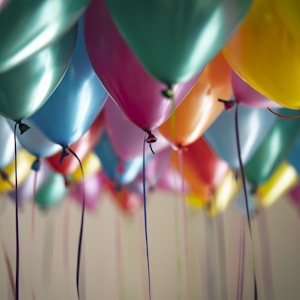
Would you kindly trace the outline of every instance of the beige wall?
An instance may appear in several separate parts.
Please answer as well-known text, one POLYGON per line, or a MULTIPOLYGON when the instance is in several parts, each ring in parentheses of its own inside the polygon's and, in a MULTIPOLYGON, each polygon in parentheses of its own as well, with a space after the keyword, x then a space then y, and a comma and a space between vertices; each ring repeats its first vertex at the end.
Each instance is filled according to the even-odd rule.
MULTIPOLYGON (((120 214, 112 202, 105 196, 95 211, 86 214, 81 280, 82 300, 147 299, 147 278, 144 247, 143 224, 143 216, 141 211, 131 217, 120 214), (118 248, 121 252, 121 258, 118 252, 118 248)), ((34 238, 31 237, 31 204, 27 204, 20 210, 21 266, 20 300, 32 299, 32 290, 35 294, 35 299, 65 299, 76 300, 75 275, 77 244, 80 215, 80 209, 77 204, 66 200, 60 205, 47 212, 36 210, 36 230, 34 238), (69 213, 69 222, 65 222, 69 213), (68 234, 63 233, 67 227, 68 234), (65 240, 66 235, 69 241, 65 240)), ((235 299, 236 292, 241 221, 242 215, 233 208, 227 211, 222 217, 211 219, 201 212, 188 212, 189 255, 188 278, 190 286, 190 299, 235 299), (222 248, 222 227, 225 231, 226 251, 222 248), (227 289, 228 297, 224 296, 227 289)), ((259 289, 259 299, 272 299, 269 268, 272 272, 275 299, 299 299, 300 295, 300 224, 297 212, 288 199, 283 199, 258 217, 253 226, 255 240, 254 247, 259 289), (265 219, 268 224, 270 243, 266 243, 266 235, 263 227, 265 219), (271 251, 271 262, 267 261, 270 255, 265 253, 270 245, 271 251)), ((187 299, 186 286, 186 266, 184 256, 184 244, 181 199, 177 196, 159 193, 149 196, 148 216, 152 289, 152 300, 163 300, 187 299)), ((14 207, 10 201, 5 207, 5 199, 1 199, 0 235, 2 243, 7 250, 14 272, 15 246, 14 207)), ((246 231, 247 239, 247 254, 245 272, 244 299, 253 299, 251 250, 248 231, 246 231)), ((2 248, 0 248, 0 299, 13 299, 10 286, 2 248)))

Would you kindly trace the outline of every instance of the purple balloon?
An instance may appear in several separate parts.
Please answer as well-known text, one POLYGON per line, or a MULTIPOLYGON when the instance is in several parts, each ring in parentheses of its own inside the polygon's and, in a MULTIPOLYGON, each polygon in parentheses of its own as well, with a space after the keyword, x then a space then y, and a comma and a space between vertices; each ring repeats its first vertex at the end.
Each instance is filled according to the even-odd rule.
POLYGON ((235 100, 247 106, 259 108, 264 108, 268 107, 273 108, 278 108, 281 106, 280 105, 267 98, 251 87, 243 80, 233 71, 232 70, 231 75, 232 87, 235 98, 235 100))
MULTIPOLYGON (((116 153, 121 159, 126 160, 130 160, 142 155, 143 149, 143 142, 145 134, 143 131, 128 119, 120 109, 113 101, 110 97, 106 103, 103 110, 105 126, 111 143, 116 153)), ((156 153, 169 146, 169 142, 157 131, 152 132, 157 137, 157 142, 153 145, 153 149, 155 153, 156 153)), ((149 147, 146 147, 146 155, 152 154, 149 147)))
POLYGON ((188 82, 174 86, 174 93, 175 103, 173 104, 171 100, 164 97, 161 92, 166 89, 165 85, 157 81, 146 72, 126 43, 121 36, 114 23, 106 6, 105 1, 96 1, 92 1, 85 13, 85 37, 87 49, 91 62, 99 78, 108 92, 124 113, 129 119, 139 127, 146 131, 156 128, 164 122, 170 115, 174 107, 180 103, 194 85, 199 75, 188 82))

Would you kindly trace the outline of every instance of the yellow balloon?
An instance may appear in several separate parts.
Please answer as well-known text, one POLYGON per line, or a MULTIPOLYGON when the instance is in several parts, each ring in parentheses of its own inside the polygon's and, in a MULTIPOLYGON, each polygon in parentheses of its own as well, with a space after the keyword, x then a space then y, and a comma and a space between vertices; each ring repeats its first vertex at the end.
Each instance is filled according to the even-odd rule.
MULTIPOLYGON (((101 164, 99 159, 97 155, 93 152, 92 152, 87 155, 87 157, 82 161, 82 165, 85 178, 86 177, 93 175, 100 171, 101 167, 101 164)), ((83 180, 82 173, 80 167, 76 169, 76 171, 72 174, 72 178, 74 182, 78 182, 82 180, 83 180)))
MULTIPOLYGON (((17 153, 17 173, 18 185, 22 184, 22 182, 26 179, 29 174, 31 170, 32 163, 34 162, 35 158, 35 157, 30 154, 26 151, 22 149, 17 153)), ((8 180, 6 180, 0 179, 0 192, 7 192, 13 190, 15 187, 15 162, 13 159, 13 162, 3 169, 4 173, 8 176, 8 180)))
POLYGON ((288 108, 296 109, 300 109, 300 86, 299 82, 300 74, 300 39, 292 33, 283 21, 273 0, 255 0, 247 17, 233 37, 223 50, 223 54, 231 66, 248 84, 270 99, 288 108))
POLYGON ((207 200, 203 198, 199 195, 195 193, 191 193, 186 196, 186 200, 189 207, 193 209, 197 210, 201 209, 207 205, 207 200))
POLYGON ((288 191, 294 186, 298 183, 298 177, 297 172, 294 167, 287 163, 288 162, 283 162, 280 166, 266 183, 259 187, 256 193, 260 204, 266 207, 270 206, 278 200, 288 191))
POLYGON ((210 203, 208 207, 208 214, 212 216, 214 216, 226 210, 231 202, 236 196, 240 188, 241 184, 241 180, 236 178, 235 179, 234 173, 231 169, 227 174, 218 188, 216 189, 213 200, 210 203))
POLYGON ((275 6, 276 4, 278 14, 282 17, 282 19, 290 31, 294 35, 299 39, 300 39, 300 1, 298 0, 274 0, 275 6))

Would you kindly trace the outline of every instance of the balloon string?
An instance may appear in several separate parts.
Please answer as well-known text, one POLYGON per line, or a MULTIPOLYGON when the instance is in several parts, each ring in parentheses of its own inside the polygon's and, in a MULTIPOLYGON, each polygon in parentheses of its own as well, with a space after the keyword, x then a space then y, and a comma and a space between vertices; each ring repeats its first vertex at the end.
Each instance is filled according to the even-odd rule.
POLYGON ((280 114, 272 110, 271 108, 267 107, 267 108, 271 113, 280 118, 289 119, 296 119, 300 118, 300 115, 292 116, 288 116, 280 114))
POLYGON ((35 201, 37 189, 37 181, 38 173, 39 172, 35 171, 34 176, 33 193, 31 209, 31 236, 33 242, 35 230, 35 201))
POLYGON ((17 165, 17 137, 16 132, 18 124, 18 122, 16 122, 14 128, 14 148, 15 176, 15 223, 16 229, 15 233, 16 245, 16 277, 15 282, 16 280, 15 287, 15 300, 19 300, 19 260, 20 256, 19 241, 19 217, 18 213, 19 207, 18 190, 18 186, 17 165))
POLYGON ((81 221, 80 228, 78 245, 77 258, 76 284, 77 290, 78 299, 80 299, 79 281, 80 273, 80 265, 81 259, 82 243, 84 226, 85 206, 85 191, 84 176, 84 172, 81 160, 80 159, 76 153, 69 147, 67 147, 67 148, 72 155, 76 158, 80 166, 82 177, 82 203, 81 221))
POLYGON ((189 281, 190 283, 189 276, 189 265, 188 244, 188 237, 187 210, 185 194, 185 189, 183 171, 183 150, 178 150, 178 154, 179 166, 181 177, 181 186, 182 206, 183 219, 184 231, 184 246, 185 266, 186 283, 187 295, 187 299, 190 299, 190 286, 189 281))
POLYGON ((115 220, 116 240, 116 261, 117 281, 117 299, 121 299, 121 285, 122 279, 121 260, 122 257, 121 252, 122 254, 121 249, 122 249, 121 240, 120 223, 119 214, 117 210, 115 210, 115 220))
POLYGON ((145 155, 145 146, 147 139, 147 134, 144 139, 143 148, 143 168, 142 172, 143 186, 143 199, 144 209, 143 207, 144 215, 144 227, 145 237, 146 255, 147 261, 148 281, 148 288, 149 300, 151 300, 151 285, 150 268, 149 249, 148 241, 148 237, 147 218, 147 212, 146 189, 146 176, 145 155))
POLYGON ((242 221, 241 228, 241 235, 242 241, 241 258, 241 277, 240 294, 240 298, 238 299, 242 299, 243 297, 244 283, 245 265, 245 253, 246 249, 245 244, 246 246, 245 232, 244 228, 244 224, 242 221))
POLYGON ((257 298, 257 283, 256 274, 255 261, 253 236, 251 222, 249 207, 249 203, 248 198, 246 186, 246 180, 242 159, 241 154, 241 150, 239 133, 238 112, 239 105, 240 104, 236 103, 235 110, 235 128, 237 147, 237 151, 239 164, 241 173, 242 181, 242 185, 245 199, 246 205, 247 218, 248 226, 250 234, 252 251, 253 257, 253 271, 254 291, 254 299, 256 300, 257 298))
POLYGON ((5 262, 9 278, 10 285, 14 296, 15 298, 15 288, 13 274, 11 262, 7 252, 7 250, 2 240, 1 244, 4 255, 5 262))

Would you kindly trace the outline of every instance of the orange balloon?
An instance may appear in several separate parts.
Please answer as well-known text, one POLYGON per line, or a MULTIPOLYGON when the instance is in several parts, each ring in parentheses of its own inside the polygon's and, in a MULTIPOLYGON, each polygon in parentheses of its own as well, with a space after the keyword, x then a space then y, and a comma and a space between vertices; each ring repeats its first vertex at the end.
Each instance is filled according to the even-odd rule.
POLYGON ((224 105, 218 101, 219 98, 223 99, 227 99, 232 95, 231 80, 231 71, 229 66, 222 55, 223 54, 218 54, 206 67, 193 88, 169 119, 159 127, 159 130, 163 136, 169 140, 174 146, 179 148, 192 143, 198 139, 222 112, 224 105))

